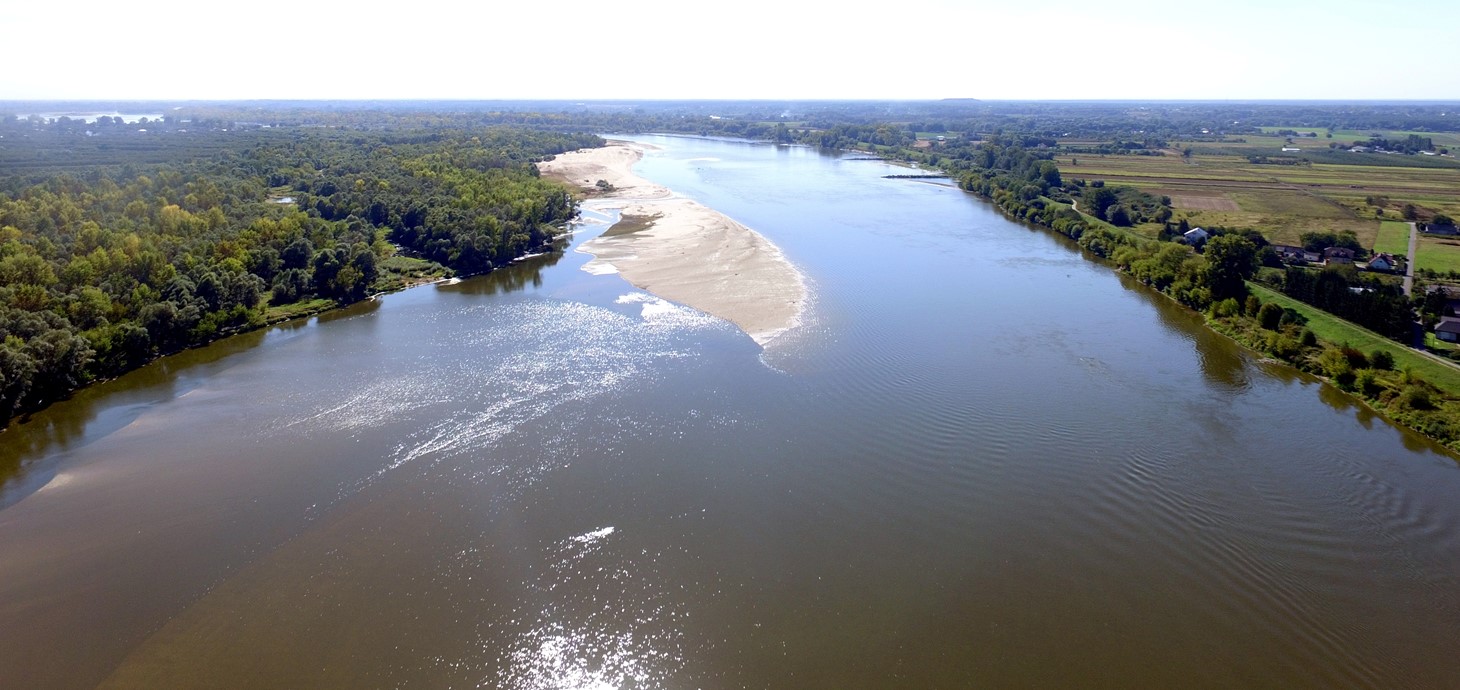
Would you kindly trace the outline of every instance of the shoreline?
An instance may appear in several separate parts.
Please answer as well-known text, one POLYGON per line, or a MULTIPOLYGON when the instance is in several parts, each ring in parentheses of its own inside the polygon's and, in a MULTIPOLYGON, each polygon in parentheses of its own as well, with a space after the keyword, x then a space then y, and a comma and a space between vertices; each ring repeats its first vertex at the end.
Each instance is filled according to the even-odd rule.
POLYGON ((632 170, 648 146, 611 140, 608 146, 566 153, 538 165, 542 174, 588 192, 592 208, 619 209, 621 220, 606 233, 581 245, 576 249, 595 257, 583 268, 591 273, 618 273, 636 288, 729 321, 762 347, 799 324, 809 295, 805 278, 774 244, 755 231, 721 213, 636 175, 632 170), (626 229, 615 233, 612 228, 627 223, 626 229))
MULTIPOLYGON (((1108 267, 1118 275, 1135 280, 1144 288, 1198 315, 1202 320, 1204 328, 1230 341, 1262 362, 1287 367, 1301 374, 1311 377, 1354 401, 1356 405, 1378 416, 1396 428, 1414 433, 1449 455, 1460 458, 1460 440, 1448 439, 1427 431, 1422 420, 1414 420, 1414 410, 1391 410, 1384 400, 1352 387, 1346 388, 1320 370, 1313 369, 1302 362, 1275 356, 1255 342, 1248 340, 1233 323, 1222 321, 1208 310, 1199 310, 1183 303, 1170 293, 1138 280, 1127 270, 1120 267, 1113 261, 1084 247, 1074 238, 1058 229, 1037 221, 1018 217, 993 199, 974 190, 958 188, 993 206, 1007 220, 1039 230, 1052 233, 1078 247, 1086 260, 1108 267)), ((1428 352, 1414 349, 1390 340, 1379 334, 1370 332, 1389 352, 1436 358, 1428 352)), ((1326 314, 1356 330, 1368 332, 1365 328, 1295 299, 1304 308, 1326 314)), ((1340 345, 1348 348, 1348 342, 1319 337, 1319 348, 1340 345)), ((1249 279, 1249 295, 1252 285, 1267 289, 1249 279)), ((1399 361, 1393 369, 1407 369, 1399 361)), ((1083 216, 1087 216, 1071 203, 1071 207, 1083 216)), ((1447 389, 1435 386, 1439 392, 1444 393, 1447 389)), ((1434 386, 1430 381, 1423 384, 1434 386)))

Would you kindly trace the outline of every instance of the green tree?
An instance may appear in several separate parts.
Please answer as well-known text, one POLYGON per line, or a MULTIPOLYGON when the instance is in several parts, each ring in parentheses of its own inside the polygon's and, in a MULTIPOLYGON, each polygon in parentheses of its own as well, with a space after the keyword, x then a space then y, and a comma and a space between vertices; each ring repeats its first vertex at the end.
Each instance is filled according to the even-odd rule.
POLYGON ((1246 293, 1245 280, 1251 277, 1257 268, 1255 244, 1243 237, 1234 235, 1220 235, 1210 239, 1206 244, 1204 251, 1208 264, 1208 286, 1215 301, 1231 297, 1243 297, 1246 293))
POLYGON ((1124 205, 1118 204, 1112 204, 1106 211, 1105 217, 1110 223, 1119 227, 1125 227, 1131 225, 1131 218, 1129 212, 1124 205))
POLYGON ((1086 187, 1081 199, 1082 211, 1098 218, 1106 218, 1107 209, 1118 202, 1117 195, 1113 190, 1102 186, 1096 187, 1086 187))

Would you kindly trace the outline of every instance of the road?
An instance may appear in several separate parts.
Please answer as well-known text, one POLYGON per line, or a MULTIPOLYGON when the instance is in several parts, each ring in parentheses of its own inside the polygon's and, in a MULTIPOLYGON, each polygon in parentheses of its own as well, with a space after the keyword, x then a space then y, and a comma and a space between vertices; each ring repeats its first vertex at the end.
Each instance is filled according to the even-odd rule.
POLYGON ((1403 282, 1403 291, 1406 296, 1412 296, 1413 280, 1417 253, 1418 235, 1417 226, 1415 222, 1408 223, 1410 229, 1408 251, 1406 258, 1406 273, 1403 282))

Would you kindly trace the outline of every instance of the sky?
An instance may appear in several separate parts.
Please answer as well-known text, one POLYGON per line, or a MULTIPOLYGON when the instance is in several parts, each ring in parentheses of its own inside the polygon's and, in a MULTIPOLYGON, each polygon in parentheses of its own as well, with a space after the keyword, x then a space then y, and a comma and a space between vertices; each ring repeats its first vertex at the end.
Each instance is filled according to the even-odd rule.
POLYGON ((244 3, 156 0, 136 4, 108 0, 17 0, 0 5, 0 29, 7 58, 0 76, 0 100, 461 99, 1010 99, 1213 99, 1460 100, 1460 51, 1453 37, 1460 26, 1460 3, 1453 0, 1235 0, 1199 3, 1164 0, 1070 0, 879 3, 754 0, 709 4, 645 0, 576 0, 485 2, 422 0, 385 4, 362 0, 260 0, 244 3))

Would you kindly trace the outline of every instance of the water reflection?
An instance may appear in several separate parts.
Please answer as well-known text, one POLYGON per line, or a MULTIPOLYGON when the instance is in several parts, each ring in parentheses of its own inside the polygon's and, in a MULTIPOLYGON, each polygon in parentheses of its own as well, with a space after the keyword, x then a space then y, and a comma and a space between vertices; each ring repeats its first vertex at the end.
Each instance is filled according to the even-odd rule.
MULTIPOLYGON (((200 348, 166 356, 121 377, 82 389, 70 398, 12 421, 0 440, 0 509, 15 503, 51 481, 62 454, 126 427, 151 406, 177 398, 192 389, 194 383, 216 372, 217 368, 207 368, 230 356, 253 349, 272 334, 297 333, 316 326, 372 315, 381 308, 381 300, 367 300, 312 316, 283 322, 265 329, 232 336, 200 348)), ((559 263, 568 240, 560 240, 554 250, 472 279, 436 286, 443 291, 471 295, 504 294, 542 286, 542 271, 559 263)), ((379 321, 366 319, 371 326, 379 321)))
POLYGON ((543 284, 542 271, 558 264, 563 258, 567 241, 560 241, 552 252, 524 259, 506 267, 494 271, 457 282, 438 284, 435 289, 446 292, 477 296, 505 294, 524 291, 529 288, 540 288, 543 284))
POLYGON ((254 331, 223 339, 207 346, 164 357, 119 378, 90 386, 42 410, 13 421, 0 437, 0 508, 14 504, 50 481, 60 460, 65 453, 91 443, 127 426, 152 406, 181 396, 203 379, 215 373, 228 356, 252 349, 265 340, 266 331, 254 331))
POLYGON ((1319 400, 1332 409, 1339 412, 1345 412, 1356 407, 1357 403, 1352 397, 1333 386, 1327 385, 1322 385, 1318 387, 1318 396, 1319 400))
POLYGON ((546 566, 531 588, 538 612, 517 611, 487 627, 512 637, 504 643, 499 634, 485 634, 479 642, 484 658, 496 658, 495 668, 482 679, 482 685, 513 690, 586 690, 669 687, 684 665, 684 639, 679 627, 687 612, 683 602, 668 595, 676 587, 655 580, 656 558, 647 552, 625 559, 623 536, 610 526, 557 542, 548 548, 546 566))
POLYGON ((380 308, 381 302, 375 299, 369 299, 343 307, 323 312, 314 318, 319 325, 374 313, 380 308))

